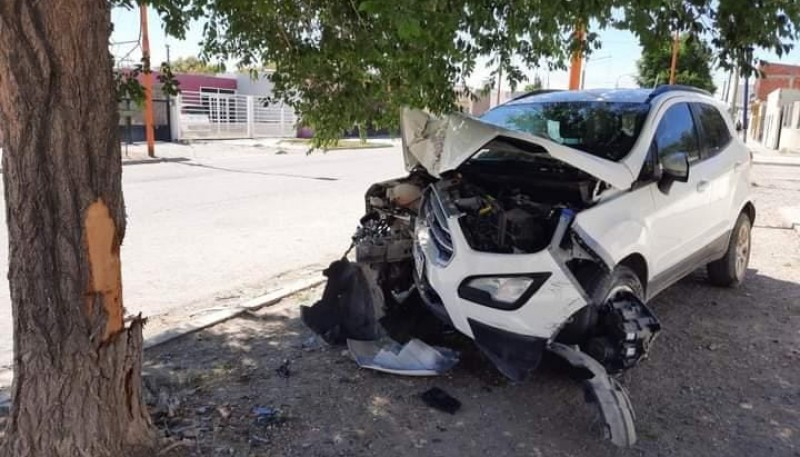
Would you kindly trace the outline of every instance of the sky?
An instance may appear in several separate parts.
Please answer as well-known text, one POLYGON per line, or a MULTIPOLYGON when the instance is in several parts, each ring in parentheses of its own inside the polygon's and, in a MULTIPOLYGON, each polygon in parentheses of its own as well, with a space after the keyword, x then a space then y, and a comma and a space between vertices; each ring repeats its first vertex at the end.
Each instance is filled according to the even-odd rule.
MULTIPOLYGON (((599 38, 603 45, 601 49, 594 51, 585 65, 585 88, 637 87, 633 77, 636 73, 636 62, 641 54, 641 49, 636 38, 630 32, 615 30, 599 31, 599 38)), ((156 13, 151 9, 148 15, 151 52, 151 62, 155 65, 167 60, 166 46, 170 46, 170 57, 174 59, 179 57, 198 56, 200 49, 199 43, 202 39, 202 22, 194 22, 186 34, 186 39, 181 41, 165 35, 162 24, 156 13)), ((114 29, 112 36, 112 52, 118 59, 130 53, 129 57, 135 62, 140 59, 141 53, 135 43, 122 43, 139 39, 139 9, 129 10, 117 7, 111 12, 114 29)), ((546 88, 566 89, 568 85, 568 73, 564 71, 548 72, 545 68, 527 70, 526 74, 531 81, 538 72, 546 88)), ((800 41, 792 51, 780 59, 773 53, 761 51, 755 54, 756 58, 774 62, 800 64, 800 41)), ((492 71, 479 62, 475 72, 469 79, 470 86, 479 86, 482 80, 492 71)), ((728 76, 725 72, 718 70, 714 72, 714 84, 721 90, 728 76)), ((503 91, 507 88, 507 83, 504 83, 503 91)))

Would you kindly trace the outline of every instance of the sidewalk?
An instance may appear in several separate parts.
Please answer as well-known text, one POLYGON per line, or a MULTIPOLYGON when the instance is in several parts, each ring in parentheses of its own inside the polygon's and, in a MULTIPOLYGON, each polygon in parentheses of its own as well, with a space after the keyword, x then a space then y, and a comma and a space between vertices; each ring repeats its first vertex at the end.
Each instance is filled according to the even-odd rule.
POLYGON ((763 165, 792 166, 800 166, 800 151, 780 151, 767 148, 762 144, 753 140, 749 140, 746 144, 753 154, 753 160, 754 164, 763 165))

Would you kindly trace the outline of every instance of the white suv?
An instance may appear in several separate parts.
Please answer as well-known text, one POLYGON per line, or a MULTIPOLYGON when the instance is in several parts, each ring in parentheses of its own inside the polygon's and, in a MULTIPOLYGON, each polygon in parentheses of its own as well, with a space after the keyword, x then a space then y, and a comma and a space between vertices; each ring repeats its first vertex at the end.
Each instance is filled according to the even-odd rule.
POLYGON ((458 113, 437 119, 419 110, 403 112, 402 130, 409 177, 373 185, 367 193, 367 213, 354 239, 358 264, 371 266, 383 291, 385 307, 401 308, 415 290, 433 313, 472 339, 506 376, 519 381, 536 366, 544 350, 558 344, 579 348, 613 372, 631 367, 644 356, 661 325, 644 303, 700 266, 707 266, 709 281, 718 286, 736 286, 744 280, 750 254, 750 232, 755 216, 749 185, 750 152, 738 138, 724 106, 705 92, 682 86, 663 86, 654 90, 537 91, 496 107, 478 119, 458 113))

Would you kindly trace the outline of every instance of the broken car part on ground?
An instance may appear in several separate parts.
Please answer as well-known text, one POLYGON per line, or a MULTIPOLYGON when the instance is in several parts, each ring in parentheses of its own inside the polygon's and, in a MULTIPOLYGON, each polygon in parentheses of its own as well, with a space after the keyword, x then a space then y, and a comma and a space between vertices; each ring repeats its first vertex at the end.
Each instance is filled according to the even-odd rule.
MULTIPOLYGON (((612 91, 533 95, 496 107, 479 120, 456 113, 439 119, 420 111, 405 110, 402 120, 404 154, 409 176, 372 185, 366 195, 366 212, 353 238, 356 263, 337 261, 326 272, 330 282, 320 303, 303 311, 304 322, 328 340, 373 340, 387 336, 388 321, 421 303, 445 325, 472 339, 498 370, 513 381, 521 381, 537 367, 547 349, 583 372, 589 399, 596 402, 612 443, 624 446, 634 444, 633 410, 624 388, 610 375, 631 368, 646 356, 661 326, 644 302, 701 264, 721 272, 719 284, 742 282, 744 273, 728 252, 740 227, 754 217, 747 191, 734 186, 735 225, 731 227, 726 213, 713 222, 720 235, 697 252, 661 247, 656 236, 642 231, 645 218, 653 219, 682 197, 689 167, 686 154, 668 154, 669 164, 653 150, 660 139, 659 121, 683 98, 719 110, 711 99, 677 87, 677 98, 666 91, 612 91), (680 261, 670 266, 664 251, 680 261)), ((740 181, 746 182, 746 168, 739 165, 740 181)), ((741 153, 735 142, 728 156, 741 153)), ((703 199, 694 206, 703 209, 703 199)))

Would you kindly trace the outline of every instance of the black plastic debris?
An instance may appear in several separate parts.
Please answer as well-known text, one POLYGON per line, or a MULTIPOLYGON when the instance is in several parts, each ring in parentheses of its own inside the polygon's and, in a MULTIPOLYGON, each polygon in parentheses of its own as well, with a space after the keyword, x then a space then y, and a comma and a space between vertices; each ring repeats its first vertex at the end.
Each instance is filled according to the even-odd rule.
POLYGON ((304 324, 330 344, 344 344, 347 339, 372 340, 378 339, 383 333, 378 322, 383 305, 381 293, 374 278, 367 277, 370 273, 364 271, 363 267, 346 259, 342 259, 333 262, 323 273, 328 279, 322 298, 311 307, 301 306, 301 317, 304 324))
POLYGON ((276 372, 280 378, 288 379, 291 375, 292 374, 290 368, 291 361, 287 359, 282 362, 282 363, 276 370, 276 372))
POLYGON ((462 404, 459 400, 453 397, 442 389, 437 387, 434 387, 421 394, 421 398, 426 405, 435 409, 451 414, 455 414, 460 408, 462 404))
POLYGON ((614 377, 610 376, 604 367, 590 356, 576 348, 553 342, 547 348, 552 352, 565 360, 582 374, 585 396, 588 402, 593 403, 597 407, 604 424, 604 435, 614 444, 621 447, 629 447, 634 445, 637 440, 634 421, 635 413, 626 390, 614 377))
POLYGON ((252 412, 255 417, 254 424, 262 427, 272 425, 276 425, 282 423, 284 419, 279 409, 271 407, 257 406, 252 409, 252 412))

